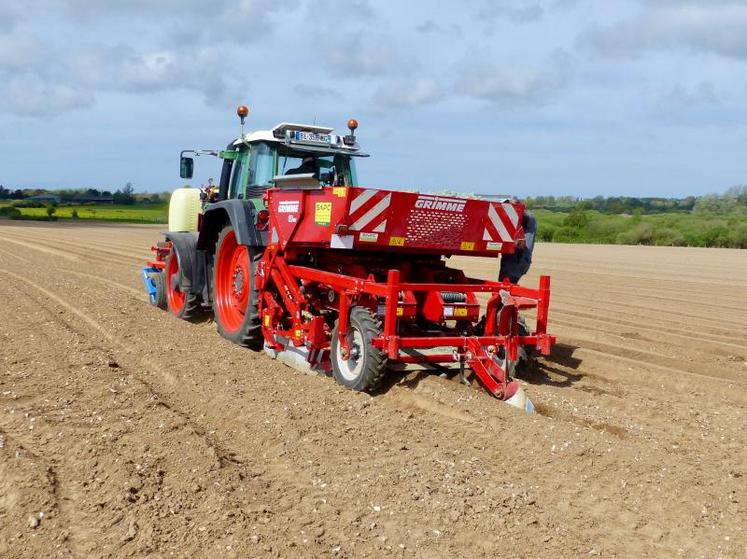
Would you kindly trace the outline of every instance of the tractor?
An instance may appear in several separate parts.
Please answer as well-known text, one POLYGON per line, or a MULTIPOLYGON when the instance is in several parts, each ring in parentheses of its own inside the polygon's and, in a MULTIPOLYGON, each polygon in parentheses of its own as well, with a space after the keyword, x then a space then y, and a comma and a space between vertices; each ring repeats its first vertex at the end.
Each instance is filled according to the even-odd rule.
POLYGON ((186 321, 201 321, 212 314, 219 334, 234 343, 267 354, 296 368, 329 375, 346 388, 374 393, 390 370, 405 368, 456 371, 466 384, 465 369, 469 369, 491 395, 530 412, 534 407, 514 377, 521 358, 538 353, 548 355, 556 339, 547 333, 550 279, 541 275, 537 289, 511 283, 472 278, 447 263, 452 255, 498 258, 514 251, 524 235, 521 225, 525 206, 514 200, 492 200, 363 187, 358 180, 355 163, 363 154, 356 138, 357 120, 348 120, 348 134, 336 135, 332 128, 283 122, 270 130, 243 132, 248 110, 243 104, 237 109, 242 134, 223 150, 184 150, 180 156, 180 177, 192 179, 195 157, 214 156, 222 160, 220 183, 202 188, 180 188, 173 192, 169 208, 169 229, 152 248, 156 256, 141 271, 151 303, 186 321), (536 308, 536 327, 530 331, 518 311, 536 308))

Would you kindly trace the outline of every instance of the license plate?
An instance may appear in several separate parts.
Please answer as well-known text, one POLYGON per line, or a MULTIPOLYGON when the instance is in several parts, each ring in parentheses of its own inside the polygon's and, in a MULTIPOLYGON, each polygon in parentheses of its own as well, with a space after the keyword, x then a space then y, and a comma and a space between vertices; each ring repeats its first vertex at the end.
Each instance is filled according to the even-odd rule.
POLYGON ((325 143, 331 143, 331 136, 327 134, 320 134, 312 132, 300 131, 295 132, 295 139, 302 141, 316 142, 325 143))

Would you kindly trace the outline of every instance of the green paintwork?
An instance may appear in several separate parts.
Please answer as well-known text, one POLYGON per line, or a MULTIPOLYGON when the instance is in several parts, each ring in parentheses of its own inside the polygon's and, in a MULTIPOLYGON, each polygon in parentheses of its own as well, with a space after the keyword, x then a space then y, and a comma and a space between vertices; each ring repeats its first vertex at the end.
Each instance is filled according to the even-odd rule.
POLYGON ((224 150, 219 152, 219 156, 221 159, 230 160, 236 160, 239 156, 239 152, 234 150, 228 151, 229 150, 224 150))

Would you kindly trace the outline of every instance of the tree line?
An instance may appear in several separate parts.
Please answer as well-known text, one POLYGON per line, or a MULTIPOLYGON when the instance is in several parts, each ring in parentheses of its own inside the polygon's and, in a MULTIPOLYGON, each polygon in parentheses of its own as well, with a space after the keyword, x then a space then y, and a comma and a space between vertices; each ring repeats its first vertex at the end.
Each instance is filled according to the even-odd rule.
POLYGON ((108 202, 120 205, 133 205, 137 203, 162 203, 169 198, 157 193, 153 194, 145 193, 136 195, 133 184, 128 182, 124 187, 113 192, 106 190, 101 190, 93 188, 82 188, 50 190, 46 189, 10 189, 0 184, 0 200, 24 201, 37 196, 46 195, 58 196, 63 203, 73 203, 80 202, 83 198, 87 203, 108 202))
POLYGON ((540 240, 552 242, 712 247, 731 248, 747 248, 747 185, 729 188, 724 194, 714 194, 695 198, 691 205, 689 199, 671 200, 665 212, 659 204, 652 211, 644 211, 648 207, 629 200, 660 200, 648 199, 609 198, 614 204, 595 204, 587 200, 578 200, 562 209, 532 206, 538 221, 538 236, 540 240), (620 211, 617 201, 627 205, 625 211, 620 211))
POLYGON ((591 210, 605 214, 653 214, 677 212, 686 213, 747 214, 747 185, 733 186, 721 194, 710 194, 702 196, 692 196, 681 198, 643 197, 609 197, 599 196, 592 198, 578 198, 570 196, 545 196, 529 197, 524 200, 526 207, 534 209, 542 209, 557 212, 566 212, 591 210))

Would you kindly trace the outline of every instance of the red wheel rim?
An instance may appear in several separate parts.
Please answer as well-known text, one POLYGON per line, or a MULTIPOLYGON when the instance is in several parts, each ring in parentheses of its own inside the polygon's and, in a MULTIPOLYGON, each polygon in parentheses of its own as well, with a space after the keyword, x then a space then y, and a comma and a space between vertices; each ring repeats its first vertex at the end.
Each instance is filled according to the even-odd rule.
POLYGON ((246 246, 237 244, 235 234, 232 230, 224 237, 217 254, 215 281, 215 296, 216 312, 221 325, 227 332, 236 332, 241 328, 248 308, 251 285, 251 271, 248 252, 246 246))
POLYGON ((178 259, 176 254, 173 250, 168 258, 168 262, 166 270, 166 288, 168 305, 173 314, 179 315, 185 306, 186 300, 186 295, 179 289, 179 268, 178 259))

